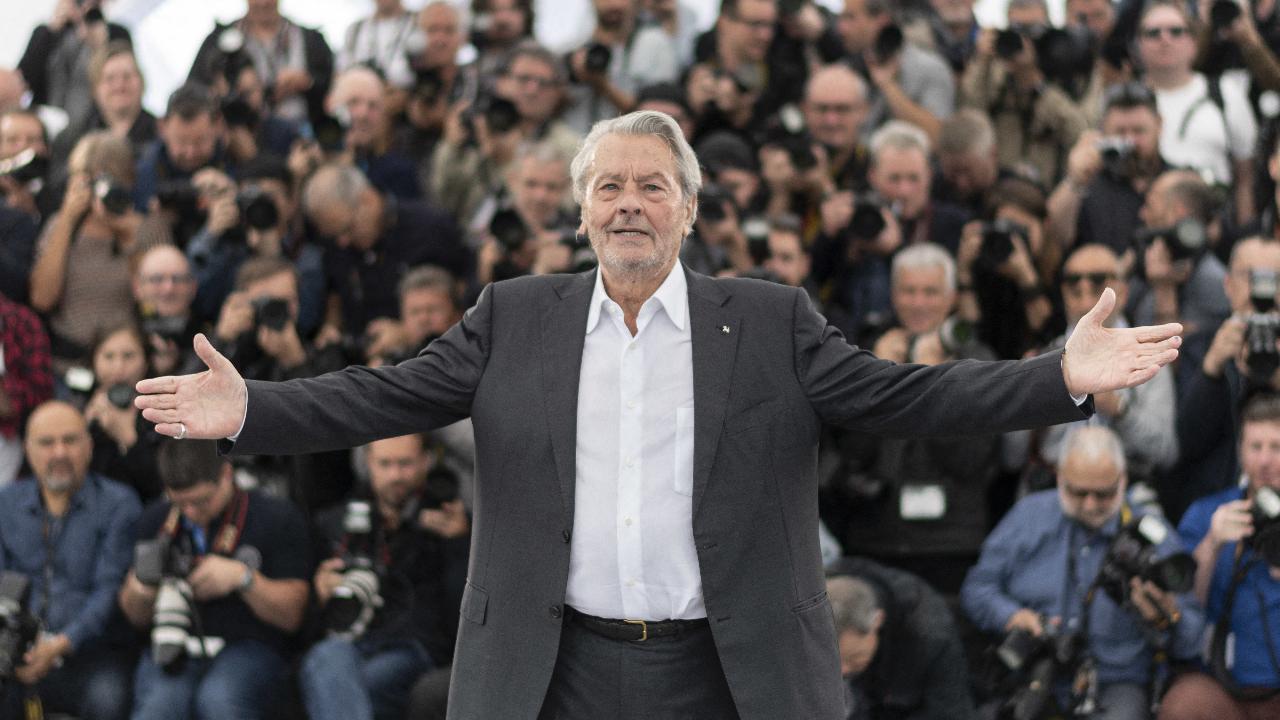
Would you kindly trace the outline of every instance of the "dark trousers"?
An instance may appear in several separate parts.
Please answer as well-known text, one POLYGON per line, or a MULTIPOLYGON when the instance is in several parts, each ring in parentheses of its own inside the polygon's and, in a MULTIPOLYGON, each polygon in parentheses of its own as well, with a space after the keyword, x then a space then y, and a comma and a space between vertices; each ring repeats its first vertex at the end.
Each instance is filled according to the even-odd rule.
POLYGON ((643 642, 621 641, 602 637, 569 618, 563 626, 558 657, 545 701, 537 720, 597 720, 604 718, 623 720, 738 720, 738 715, 720 664, 709 627, 693 629, 674 637, 650 639, 643 642))

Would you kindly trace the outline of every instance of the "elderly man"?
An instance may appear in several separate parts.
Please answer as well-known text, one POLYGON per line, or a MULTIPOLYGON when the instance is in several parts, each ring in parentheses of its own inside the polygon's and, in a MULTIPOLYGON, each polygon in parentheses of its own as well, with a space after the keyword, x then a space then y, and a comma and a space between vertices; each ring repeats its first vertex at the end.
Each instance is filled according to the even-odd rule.
POLYGON ((1148 694, 1153 677, 1153 654, 1158 648, 1175 658, 1189 659, 1198 654, 1203 615, 1192 594, 1176 595, 1136 576, 1125 579, 1114 592, 1123 594, 1123 604, 1098 586, 1103 562, 1119 533, 1128 532, 1135 522, 1164 529, 1163 540, 1146 535, 1156 546, 1157 558, 1182 550, 1178 538, 1158 514, 1137 518, 1126 500, 1127 474, 1123 448, 1114 433, 1103 426, 1077 429, 1065 443, 1058 465, 1057 489, 1031 494, 1015 505, 987 539, 978 563, 967 576, 960 597, 965 612, 981 631, 996 634, 1020 629, 1034 637, 1083 633, 1079 657, 1071 660, 1093 664, 1096 675, 1089 688, 1068 689, 1074 669, 1054 677, 1059 704, 1075 707, 1086 694, 1095 693, 1100 710, 1084 715, 1099 720, 1138 720, 1149 717, 1148 694))
POLYGON ((866 81, 844 65, 830 65, 815 71, 807 82, 802 108, 808 129, 813 138, 826 148, 833 182, 840 190, 861 190, 865 184, 868 154, 859 133, 868 113, 866 81))
POLYGON ((167 244, 159 244, 143 252, 137 262, 132 281, 132 289, 142 329, 147 334, 151 347, 153 367, 160 372, 166 372, 163 368, 175 369, 184 365, 181 359, 197 329, 197 322, 192 314, 192 306, 196 293, 196 283, 188 259, 177 247, 167 244))
POLYGON ((385 102, 386 85, 376 72, 367 67, 358 66, 339 74, 326 101, 327 112, 344 114, 348 122, 344 139, 345 149, 356 166, 362 170, 374 186, 401 199, 412 200, 422 196, 414 163, 409 157, 387 150, 389 141, 385 102))
POLYGON ((475 549, 464 597, 449 712, 455 717, 558 718, 836 718, 842 710, 838 656, 821 568, 816 514, 815 441, 821 421, 884 434, 989 432, 1083 417, 1075 398, 1144 381, 1177 355, 1177 325, 1133 330, 1102 328, 1114 298, 1107 293, 1065 352, 1017 363, 898 366, 851 347, 812 310, 804 291, 772 283, 710 278, 685 271, 677 262, 681 242, 693 225, 701 180, 696 157, 669 115, 639 111, 596 126, 571 166, 574 194, 601 268, 575 275, 542 276, 489 285, 462 321, 410 362, 377 370, 355 368, 309 381, 248 384, 201 338, 195 347, 214 369, 201 375, 144 380, 138 404, 163 435, 234 439, 235 453, 290 453, 348 446, 473 418, 477 447, 475 549))
POLYGON ((0 490, 0 571, 20 573, 30 581, 30 610, 42 623, 43 634, 20 658, 15 673, 18 684, 7 686, 0 715, 19 718, 24 690, 38 696, 46 710, 111 720, 126 718, 129 706, 129 665, 122 652, 108 640, 115 594, 131 560, 133 528, 141 510, 136 495, 126 486, 88 471, 93 447, 85 420, 74 407, 52 400, 36 408, 27 424, 25 447, 35 478, 15 483, 0 490))

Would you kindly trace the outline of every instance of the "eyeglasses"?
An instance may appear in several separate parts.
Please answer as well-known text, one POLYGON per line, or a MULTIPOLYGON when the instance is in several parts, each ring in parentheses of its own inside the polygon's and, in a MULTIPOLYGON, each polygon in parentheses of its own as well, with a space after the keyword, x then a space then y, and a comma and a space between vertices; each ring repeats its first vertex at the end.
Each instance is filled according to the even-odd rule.
POLYGON ((745 26, 751 30, 756 31, 772 31, 776 23, 771 20, 747 20, 731 13, 725 16, 736 22, 745 26))
POLYGON ((1069 272, 1063 274, 1062 279, 1064 285, 1074 287, 1087 280, 1093 287, 1100 287, 1116 279, 1116 275, 1112 273, 1102 272, 1091 272, 1085 273, 1069 272))
POLYGON ((142 276, 142 282, 147 285, 163 285, 166 281, 175 285, 184 285, 193 281, 194 277, 190 274, 164 274, 159 273, 142 276))
POLYGON ((1088 489, 1076 488, 1064 482, 1060 485, 1062 490, 1067 496, 1076 501, 1082 502, 1091 496, 1098 502, 1104 502, 1115 498, 1119 492, 1121 486, 1119 480, 1115 484, 1110 487, 1101 489, 1088 489))
POLYGON ((1185 26, 1154 26, 1140 29, 1140 35, 1143 39, 1152 40, 1157 40, 1162 34, 1166 34, 1170 39, 1180 39, 1189 34, 1189 29, 1185 26))
POLYGON ((510 79, 518 85, 535 84, 538 89, 548 89, 556 86, 558 82, 553 78, 548 78, 531 75, 510 75, 510 79))

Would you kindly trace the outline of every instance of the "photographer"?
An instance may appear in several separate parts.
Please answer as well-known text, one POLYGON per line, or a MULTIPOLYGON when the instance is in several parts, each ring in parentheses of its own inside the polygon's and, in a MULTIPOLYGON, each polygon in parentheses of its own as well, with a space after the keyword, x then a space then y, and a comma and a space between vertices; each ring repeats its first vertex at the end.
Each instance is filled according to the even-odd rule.
MULTIPOLYGON (((830 180, 835 190, 865 191, 869 152, 863 141, 862 131, 868 112, 868 85, 862 78, 844 65, 834 64, 815 69, 808 81, 801 106, 808 134, 825 148, 830 180)), ((786 171, 780 173, 772 168, 775 164, 766 155, 762 175, 772 196, 784 196, 788 190, 786 184, 796 173, 795 161, 789 158, 782 166, 786 171)))
POLYGON ((1243 484, 1200 499, 1189 508, 1178 526, 1183 540, 1194 552, 1198 565, 1195 577, 1195 592, 1207 609, 1207 619, 1213 629, 1203 673, 1188 673, 1175 680, 1161 708, 1160 720, 1199 720, 1217 718, 1271 718, 1280 713, 1280 670, 1276 668, 1275 627, 1280 621, 1280 586, 1276 568, 1280 563, 1276 541, 1277 520, 1276 490, 1280 488, 1280 403, 1274 395, 1260 395, 1249 401, 1242 412, 1239 454, 1243 484))
POLYGON ((1160 153, 1161 118, 1154 95, 1144 84, 1127 82, 1108 89, 1103 98, 1101 133, 1090 131, 1082 133, 1068 156, 1065 176, 1049 197, 1047 230, 1054 243, 1065 250, 1077 245, 1106 244, 1120 255, 1129 249, 1132 237, 1139 226, 1139 213, 1148 190, 1157 176, 1170 168, 1160 153))
POLYGON ((1209 177, 1217 186, 1232 188, 1234 219, 1243 225, 1255 216, 1253 155, 1258 132, 1256 119, 1243 87, 1220 76, 1210 77, 1192 70, 1197 50, 1191 19, 1184 5, 1164 0, 1150 4, 1142 14, 1137 41, 1137 55, 1144 69, 1144 80, 1155 92, 1163 123, 1160 140, 1161 153, 1173 164, 1190 168, 1209 177))
POLYGON ((167 241, 167 234, 159 221, 141 216, 131 205, 131 190, 135 179, 133 159, 127 142, 103 131, 84 136, 74 149, 68 164, 69 181, 61 210, 47 223, 30 276, 31 306, 38 312, 47 313, 55 361, 63 361, 59 374, 68 362, 83 359, 97 331, 129 319, 132 314, 130 256, 154 244, 167 241))
POLYGON ((0 160, 9 161, 9 171, 0 175, 0 193, 3 197, 3 206, 26 215, 36 226, 40 226, 57 211, 61 198, 50 163, 46 127, 36 113, 28 110, 10 110, 0 112, 0 160))
MULTIPOLYGON (((1169 586, 1190 588, 1193 562, 1184 554, 1170 561, 1181 547, 1177 536, 1158 515, 1137 516, 1126 500, 1127 475, 1123 448, 1113 432, 1101 426, 1077 429, 1065 442, 1058 464, 1057 489, 1033 493, 1017 503, 988 537, 978 563, 967 576, 960 597, 964 610, 979 629, 990 634, 1021 632, 1023 643, 1044 637, 1074 650, 1056 659, 1058 666, 1050 677, 1037 677, 1069 717, 1139 720, 1148 717, 1157 651, 1178 660, 1197 654, 1203 624, 1201 611, 1190 593, 1174 594, 1169 586), (1084 678, 1084 687, 1069 688, 1070 682, 1084 678), (1150 578, 1164 578, 1163 586, 1150 578)), ((1000 658, 1011 668, 1022 663, 1034 667, 1032 654, 1021 650, 1019 658, 1000 658)))
POLYGON ((1215 221, 1217 199, 1212 189, 1192 170, 1171 170, 1159 176, 1149 190, 1140 213, 1143 226, 1138 235, 1137 252, 1141 253, 1138 276, 1131 280, 1129 313, 1138 325, 1162 322, 1182 322, 1190 334, 1203 327, 1213 327, 1230 313, 1229 303, 1222 289, 1227 270, 1213 253, 1207 251, 1217 233, 1215 221))
POLYGON ((129 323, 102 332, 94 344, 91 355, 94 383, 84 407, 84 414, 93 444, 91 470, 119 481, 131 488, 143 503, 148 503, 160 494, 161 488, 156 462, 156 455, 162 437, 149 427, 133 403, 135 383, 156 373, 149 363, 143 334, 136 325, 129 323))
MULTIPOLYGON (((187 84, 180 87, 170 95, 164 116, 159 123, 159 138, 144 149, 137 165, 137 184, 134 190, 134 201, 138 211, 149 211, 159 189, 189 182, 198 170, 210 166, 227 172, 228 160, 225 145, 225 128, 219 103, 206 86, 187 84)), ((172 222, 179 218, 167 218, 172 222)))
MULTIPOLYGON (((986 490, 993 479, 998 436, 991 435, 943 439, 886 439, 832 429, 831 436, 840 456, 839 476, 832 479, 823 517, 842 543, 862 554, 918 574, 940 590, 954 592, 963 578, 956 568, 973 563, 988 528, 986 490)), ((873 354, 887 360, 935 365, 958 359, 994 359, 994 353, 974 338, 972 326, 952 315, 956 299, 954 259, 938 245, 922 244, 901 250, 893 259, 891 281, 892 305, 897 322, 874 343, 873 354)))
POLYGON ((76 143, 87 132, 106 130, 129 141, 136 161, 144 148, 157 137, 157 119, 142 107, 144 82, 131 45, 124 41, 115 41, 94 53, 89 66, 89 78, 93 101, 91 111, 77 124, 73 124, 59 134, 53 146, 53 157, 64 161, 76 143))
POLYGON ((1031 38, 1048 31, 1048 16, 1043 0, 1012 0, 1008 7, 1008 24, 1022 44, 1009 47, 997 42, 998 31, 983 28, 977 40, 975 53, 961 79, 961 104, 989 113, 996 128, 1000 164, 1012 167, 1024 164, 1035 170, 1035 180, 1047 186, 1057 182, 1066 169, 1063 159, 1088 125, 1084 113, 1065 91, 1047 79, 1038 57, 1039 44, 1031 38))
POLYGON ((961 638, 946 602, 932 587, 914 575, 861 558, 843 558, 830 569, 826 587, 835 621, 841 661, 841 671, 848 684, 846 703, 850 710, 845 720, 970 720, 975 717, 961 638))
POLYGON ((901 28, 895 22, 892 13, 893 4, 887 0, 844 0, 843 9, 837 17, 836 26, 852 65, 870 80, 875 89, 866 120, 867 128, 877 128, 890 118, 907 121, 924 129, 932 141, 937 142, 942 123, 955 109, 955 80, 950 68, 940 56, 903 39, 901 28))
POLYGON ((431 487, 436 480, 428 475, 434 462, 423 435, 410 435, 373 442, 363 448, 369 483, 367 501, 357 497, 320 515, 318 525, 330 559, 323 561, 312 578, 316 599, 329 633, 302 658, 299 682, 310 719, 361 720, 403 718, 410 684, 423 672, 449 663, 466 571, 470 524, 460 499, 433 497, 447 489, 431 487))
POLYGON ((478 74, 484 78, 498 74, 506 60, 507 53, 523 40, 530 37, 534 26, 534 2, 530 0, 474 0, 471 4, 473 18, 470 40, 479 51, 479 56, 476 62, 478 74))
POLYGON ((145 337, 147 352, 151 359, 152 370, 158 374, 169 374, 186 365, 190 352, 192 338, 202 325, 191 310, 196 293, 196 278, 192 275, 190 264, 185 255, 173 245, 164 244, 154 246, 138 255, 131 284, 136 305, 136 318, 145 337))
POLYGON ((46 402, 34 410, 26 426, 26 457, 36 477, 0 488, 0 571, 21 573, 30 583, 29 607, 24 608, 40 621, 42 631, 31 646, 17 648, 19 660, 12 677, 0 677, 0 716, 21 718, 23 698, 34 694, 47 711, 71 713, 79 717, 112 720, 126 718, 129 707, 129 664, 126 654, 110 642, 115 592, 128 567, 131 540, 139 513, 139 501, 129 489, 89 470, 92 444, 83 416, 63 402, 46 402))
POLYGON ((420 201, 404 201, 376 189, 358 168, 347 165, 327 165, 312 175, 303 190, 302 207, 315 230, 332 242, 325 250, 325 271, 329 280, 330 298, 324 324, 330 328, 358 338, 371 320, 378 317, 394 317, 399 309, 395 286, 410 267, 435 263, 462 277, 469 271, 469 260, 456 224, 446 212, 420 201))
POLYGON ((987 209, 992 191, 1000 180, 1017 176, 1012 171, 1000 166, 997 152, 995 130, 989 117, 983 112, 970 108, 961 108, 942 123, 938 138, 937 157, 940 176, 934 183, 932 193, 934 200, 946 200, 960 205, 972 216, 979 216, 987 209))
POLYGON ((1278 294, 1275 278, 1280 274, 1280 243, 1273 238, 1256 236, 1238 241, 1232 250, 1229 267, 1223 286, 1233 314, 1219 325, 1206 327, 1186 337, 1178 370, 1177 430, 1181 452, 1178 470, 1163 498, 1171 517, 1175 517, 1195 499, 1227 488, 1238 478, 1237 451, 1240 410, 1249 394, 1255 390, 1280 391, 1280 356, 1274 332, 1278 294))
POLYGON ((386 85, 376 72, 364 66, 357 66, 347 70, 338 75, 326 100, 326 110, 332 114, 341 114, 345 120, 342 159, 358 167, 378 190, 405 200, 419 199, 422 195, 413 161, 408 157, 389 150, 390 140, 389 133, 390 127, 385 108, 386 85))
POLYGON ((137 629, 152 631, 152 642, 139 660, 136 674, 134 720, 201 718, 235 720, 274 717, 273 704, 289 696, 285 687, 287 641, 303 622, 311 564, 305 520, 293 504, 253 491, 242 490, 234 483, 232 468, 209 440, 166 441, 158 458, 167 499, 149 506, 138 521, 136 560, 119 590, 119 606, 137 629), (165 605, 157 606, 158 588, 164 588, 165 605))
POLYGON ((595 28, 587 44, 570 54, 567 61, 575 84, 570 87, 571 105, 565 116, 566 122, 577 131, 585 134, 595 122, 629 112, 635 108, 635 92, 646 85, 677 80, 680 71, 676 47, 669 36, 658 26, 638 23, 639 4, 631 0, 592 0, 595 16, 595 28))

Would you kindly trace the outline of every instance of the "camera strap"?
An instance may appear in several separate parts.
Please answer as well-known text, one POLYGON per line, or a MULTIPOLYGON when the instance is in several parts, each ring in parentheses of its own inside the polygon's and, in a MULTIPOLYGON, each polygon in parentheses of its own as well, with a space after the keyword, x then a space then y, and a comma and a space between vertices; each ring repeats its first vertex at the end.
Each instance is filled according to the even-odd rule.
MULTIPOLYGON (((232 555, 240 540, 246 520, 249 501, 248 493, 236 487, 233 497, 224 511, 219 530, 211 548, 207 548, 207 552, 227 556, 232 555)), ((182 526, 182 514, 176 505, 172 505, 158 535, 172 539, 176 538, 182 526)))
MULTIPOLYGON (((1257 558, 1244 559, 1244 545, 1237 541, 1231 577, 1219 619, 1215 624, 1211 638, 1209 662, 1213 676, 1236 698, 1250 701, 1268 699, 1280 693, 1280 688, 1244 688, 1237 684, 1226 662, 1226 651, 1227 639, 1231 635, 1230 626, 1237 591, 1245 581, 1250 570, 1257 562, 1257 558)), ((1280 666, 1272 641, 1270 627, 1266 620, 1265 604, 1259 596, 1259 604, 1263 612, 1259 615, 1263 625, 1265 643, 1274 672, 1280 679, 1280 666)))
POLYGON ((1220 79, 1216 74, 1212 76, 1205 76, 1206 84, 1206 94, 1192 103, 1184 114, 1178 129, 1178 140, 1185 140, 1192 119, 1200 108, 1210 103, 1217 108, 1219 116, 1222 122, 1224 133, 1224 141, 1230 146, 1230 129, 1227 122, 1225 103, 1222 93, 1220 79))

